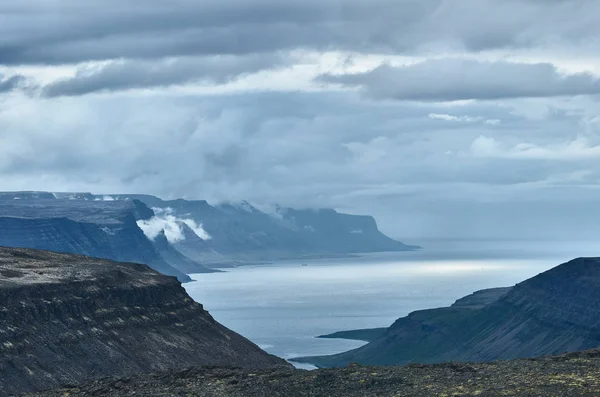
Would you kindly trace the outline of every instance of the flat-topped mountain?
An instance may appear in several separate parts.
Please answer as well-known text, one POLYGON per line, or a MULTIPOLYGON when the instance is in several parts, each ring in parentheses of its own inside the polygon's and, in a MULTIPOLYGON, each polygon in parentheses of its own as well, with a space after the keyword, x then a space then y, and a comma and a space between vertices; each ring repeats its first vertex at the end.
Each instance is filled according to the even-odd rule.
POLYGON ((175 278, 162 275, 144 265, 108 261, 80 256, 17 248, 0 248, 0 396, 80 383, 107 376, 126 376, 154 371, 161 371, 203 365, 236 366, 250 368, 265 368, 287 365, 284 361, 268 354, 246 339, 217 323, 201 305, 193 301, 175 278))
POLYGON ((0 208, 2 216, 8 216, 20 218, 43 218, 47 219, 58 218, 67 218, 77 222, 98 224, 107 226, 124 224, 130 217, 135 220, 148 219, 154 216, 154 212, 139 200, 121 201, 113 201, 62 199, 43 197, 45 198, 37 198, 0 201, 0 208))
POLYGON ((230 260, 267 260, 390 251, 405 251, 420 248, 401 243, 386 236, 378 230, 374 217, 343 214, 331 209, 305 209, 277 208, 272 214, 262 211, 246 202, 211 205, 203 200, 162 200, 154 196, 144 195, 105 195, 97 196, 118 200, 135 199, 143 202, 150 207, 166 211, 180 219, 188 219, 201 226, 207 235, 202 244, 188 242, 184 240, 178 241, 174 245, 192 259, 207 263, 215 261, 217 253, 230 260))
POLYGON ((140 220, 150 219, 156 214, 139 200, 117 201, 81 200, 76 198, 64 199, 42 193, 18 194, 11 196, 5 193, 0 198, 0 245, 7 246, 39 249, 78 254, 121 261, 144 263, 165 274, 177 276, 181 281, 191 281, 185 273, 192 268, 196 274, 210 270, 184 257, 166 242, 159 246, 148 238, 138 224, 140 220), (170 256, 167 258, 160 254, 159 249, 170 256))
POLYGON ((406 364, 411 362, 432 363, 451 361, 486 361, 533 357, 600 347, 600 258, 578 258, 518 284, 489 304, 485 304, 490 295, 476 294, 464 300, 459 300, 453 307, 419 311, 398 320, 381 335, 364 346, 348 352, 331 356, 299 359, 322 366, 343 366, 351 362, 382 365, 406 364))

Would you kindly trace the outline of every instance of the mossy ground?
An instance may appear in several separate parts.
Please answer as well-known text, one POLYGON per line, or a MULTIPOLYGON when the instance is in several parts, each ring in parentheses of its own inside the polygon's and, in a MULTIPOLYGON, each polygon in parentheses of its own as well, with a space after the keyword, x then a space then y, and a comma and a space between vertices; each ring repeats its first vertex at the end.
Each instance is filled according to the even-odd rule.
POLYGON ((132 396, 265 397, 321 397, 375 397, 379 396, 400 397, 513 396, 557 397, 600 396, 600 350, 532 360, 517 360, 501 362, 470 364, 451 363, 435 365, 411 365, 403 367, 367 367, 352 365, 345 368, 310 371, 283 369, 252 372, 234 369, 200 368, 183 371, 149 375, 117 380, 101 380, 83 387, 78 387, 45 393, 37 396, 132 396))

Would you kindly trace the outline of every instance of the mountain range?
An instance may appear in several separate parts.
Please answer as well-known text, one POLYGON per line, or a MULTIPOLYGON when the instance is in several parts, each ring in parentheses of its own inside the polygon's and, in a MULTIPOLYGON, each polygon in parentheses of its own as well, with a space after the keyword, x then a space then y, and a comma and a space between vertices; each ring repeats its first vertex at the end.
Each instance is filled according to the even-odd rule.
POLYGON ((166 201, 151 195, 95 195, 90 193, 30 192, 0 192, 0 245, 73 253, 108 259, 145 263, 166 274, 176 276, 182 281, 190 281, 188 274, 216 271, 211 268, 285 259, 331 256, 370 252, 411 250, 419 248, 393 240, 381 233, 373 217, 342 214, 330 209, 303 209, 278 208, 271 213, 264 212, 246 202, 212 205, 202 200, 176 200, 166 201))

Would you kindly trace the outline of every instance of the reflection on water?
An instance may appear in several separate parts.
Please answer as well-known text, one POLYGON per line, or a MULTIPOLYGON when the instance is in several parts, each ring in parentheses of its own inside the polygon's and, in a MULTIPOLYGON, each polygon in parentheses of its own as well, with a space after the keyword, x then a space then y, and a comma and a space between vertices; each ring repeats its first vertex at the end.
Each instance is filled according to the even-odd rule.
POLYGON ((194 275, 195 282, 184 285, 189 294, 204 305, 218 321, 247 337, 269 352, 288 359, 297 356, 331 354, 359 347, 363 342, 340 340, 316 339, 315 336, 342 330, 388 326, 398 318, 416 310, 450 305, 457 299, 480 289, 513 285, 574 257, 595 255, 595 244, 569 244, 482 242, 436 242, 420 252, 374 254, 356 258, 342 258, 307 261, 286 261, 268 265, 236 268, 224 273, 194 275))

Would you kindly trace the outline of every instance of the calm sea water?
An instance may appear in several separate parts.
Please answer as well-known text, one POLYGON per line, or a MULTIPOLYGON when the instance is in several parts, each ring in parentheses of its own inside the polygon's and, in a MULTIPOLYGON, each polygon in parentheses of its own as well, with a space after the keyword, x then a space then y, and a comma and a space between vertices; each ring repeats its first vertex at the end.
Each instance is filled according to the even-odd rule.
POLYGON ((289 359, 298 356, 333 354, 361 346, 363 342, 342 340, 317 339, 316 336, 343 330, 389 326, 398 318, 416 310, 450 305, 457 299, 480 289, 513 285, 570 259, 580 256, 599 256, 600 252, 595 243, 565 243, 497 241, 493 242, 443 241, 422 242, 426 249, 416 252, 370 254, 358 257, 302 261, 287 261, 258 266, 241 267, 222 273, 193 275, 194 282, 185 284, 188 293, 205 307, 218 321, 248 338, 270 353, 289 359))

